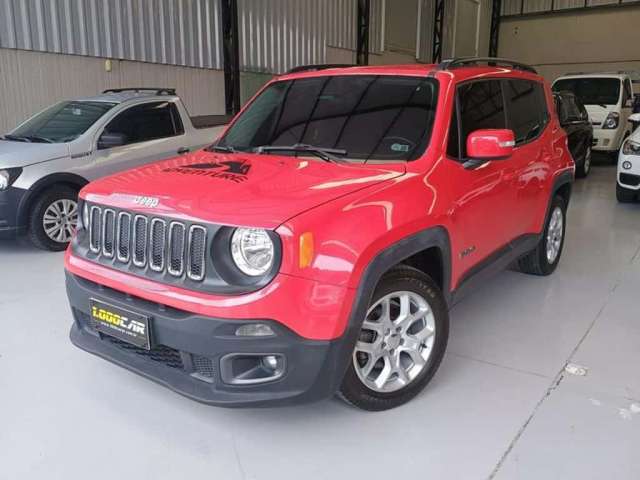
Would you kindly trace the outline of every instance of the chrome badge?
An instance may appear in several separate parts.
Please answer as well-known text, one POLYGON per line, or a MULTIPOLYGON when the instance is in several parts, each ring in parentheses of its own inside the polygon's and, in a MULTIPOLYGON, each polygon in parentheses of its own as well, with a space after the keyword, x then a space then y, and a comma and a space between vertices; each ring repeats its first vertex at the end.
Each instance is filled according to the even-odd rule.
POLYGON ((159 204, 159 199, 155 197, 143 196, 136 196, 134 199, 134 204, 150 208, 154 208, 158 206, 159 204))

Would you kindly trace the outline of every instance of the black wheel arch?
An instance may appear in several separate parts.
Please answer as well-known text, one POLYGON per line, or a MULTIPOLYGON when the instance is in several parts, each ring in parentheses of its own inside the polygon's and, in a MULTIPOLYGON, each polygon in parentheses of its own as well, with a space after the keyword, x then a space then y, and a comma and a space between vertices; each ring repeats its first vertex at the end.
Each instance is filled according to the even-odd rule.
POLYGON ((346 329, 339 341, 333 343, 331 348, 335 351, 327 357, 332 359, 333 365, 326 367, 333 369, 334 373, 331 387, 335 393, 338 390, 350 361, 353 349, 375 289, 384 274, 400 264, 405 263, 412 266, 422 258, 433 259, 437 258, 432 254, 421 257, 423 252, 432 252, 437 253, 441 270, 438 274, 432 273, 435 282, 442 285, 442 292, 449 307, 451 305, 452 295, 450 290, 451 272, 451 249, 448 231, 442 225, 426 229, 404 238, 383 250, 368 264, 363 273, 358 285, 354 302, 346 329))
POLYGON ((28 221, 28 215, 35 199, 44 191, 56 185, 62 185, 73 188, 78 191, 90 182, 86 179, 79 175, 71 173, 55 173, 43 177, 32 185, 22 199, 18 208, 18 225, 26 225, 28 221))

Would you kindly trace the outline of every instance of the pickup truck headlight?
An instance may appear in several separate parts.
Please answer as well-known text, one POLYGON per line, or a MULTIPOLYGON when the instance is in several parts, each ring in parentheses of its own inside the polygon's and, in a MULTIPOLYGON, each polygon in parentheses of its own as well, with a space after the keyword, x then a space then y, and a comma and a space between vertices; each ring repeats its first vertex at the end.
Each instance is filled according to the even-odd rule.
POLYGON ((624 143, 623 148, 623 154, 626 155, 640 155, 640 143, 635 142, 630 140, 628 140, 624 143))
POLYGON ((0 191, 3 191, 7 189, 12 185, 22 172, 22 168, 11 168, 7 169, 0 169, 0 191))
POLYGON ((614 129, 618 128, 620 116, 618 113, 614 112, 610 112, 605 120, 603 124, 603 129, 614 129))
POLYGON ((265 274, 270 270, 273 265, 275 254, 274 244, 266 230, 258 228, 237 228, 234 232, 231 239, 231 252, 233 260, 238 269, 248 276, 257 277, 265 274))

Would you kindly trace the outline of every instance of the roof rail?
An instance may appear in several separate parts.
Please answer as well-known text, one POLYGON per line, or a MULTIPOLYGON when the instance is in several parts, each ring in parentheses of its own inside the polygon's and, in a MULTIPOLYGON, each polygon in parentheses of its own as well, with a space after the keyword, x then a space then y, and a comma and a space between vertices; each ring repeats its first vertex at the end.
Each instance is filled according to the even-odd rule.
POLYGON ((351 64, 316 64, 314 65, 304 65, 292 68, 286 72, 287 74, 298 73, 308 71, 317 71, 326 69, 339 68, 346 68, 358 66, 351 64))
POLYGON ((152 92, 158 95, 176 95, 176 88, 156 87, 128 87, 126 88, 117 88, 104 90, 102 93, 112 93, 133 92, 137 93, 142 92, 152 92))
POLYGON ((442 70, 448 70, 467 66, 471 66, 485 63, 490 66, 502 66, 538 74, 537 70, 533 67, 523 63, 502 58, 488 57, 461 57, 459 58, 449 59, 442 62, 437 67, 442 70))

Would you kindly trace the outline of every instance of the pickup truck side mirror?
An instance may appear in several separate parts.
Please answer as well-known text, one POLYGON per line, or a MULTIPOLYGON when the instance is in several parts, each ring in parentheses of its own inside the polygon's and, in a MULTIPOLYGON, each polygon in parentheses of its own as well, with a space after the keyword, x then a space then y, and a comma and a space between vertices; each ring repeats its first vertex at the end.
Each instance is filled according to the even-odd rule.
POLYGON ((97 146, 99 150, 112 148, 124 145, 127 143, 127 136, 122 133, 114 133, 104 132, 99 138, 97 146))
POLYGON ((515 144, 515 136, 513 131, 508 129, 485 129, 472 132, 467 138, 467 156, 472 159, 477 160, 489 160, 506 159, 512 155, 515 144))

